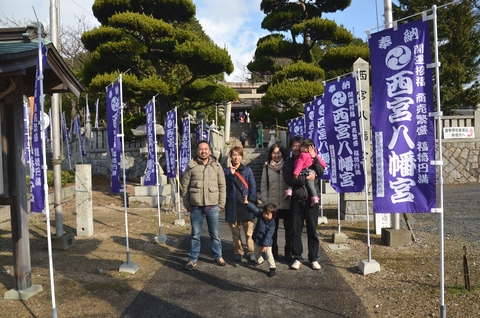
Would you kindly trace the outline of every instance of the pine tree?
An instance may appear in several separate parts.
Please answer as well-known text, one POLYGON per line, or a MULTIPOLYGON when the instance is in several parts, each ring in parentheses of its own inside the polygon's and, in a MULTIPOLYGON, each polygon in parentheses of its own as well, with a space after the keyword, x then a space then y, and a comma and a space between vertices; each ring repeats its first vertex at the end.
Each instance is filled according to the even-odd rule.
MULTIPOLYGON (((468 107, 474 107, 480 104, 480 20, 478 2, 474 0, 464 0, 453 3, 448 0, 399 0, 399 5, 393 4, 393 12, 394 20, 410 17, 407 21, 421 18, 420 13, 427 10, 430 15, 433 4, 437 6, 438 41, 439 45, 438 52, 441 65, 440 69, 441 101, 442 112, 447 115, 453 113, 455 108, 468 107), (447 3, 452 3, 447 6, 441 7, 447 3)), ((433 47, 433 28, 431 28, 432 40, 433 47)))
POLYGON ((191 0, 145 0, 133 1, 95 0, 92 9, 101 26, 83 34, 82 41, 91 54, 83 69, 83 78, 92 94, 102 92, 123 71, 124 99, 130 106, 132 113, 136 109, 140 112, 149 99, 158 94, 158 109, 163 115, 175 106, 181 106, 181 112, 188 109, 198 109, 228 100, 237 100, 238 95, 234 90, 215 83, 224 78, 224 72, 230 75, 233 71, 233 64, 227 50, 219 48, 204 32, 195 17, 195 7, 191 0))
POLYGON ((252 80, 268 82, 261 89, 265 94, 262 100, 262 106, 274 108, 282 107, 286 110, 293 110, 299 113, 303 112, 303 104, 313 100, 314 96, 324 93, 322 81, 351 72, 351 68, 354 61, 361 57, 368 60, 369 56, 368 46, 362 41, 354 40, 353 36, 346 28, 337 25, 334 21, 322 18, 322 13, 330 13, 345 9, 351 4, 351 0, 319 0, 315 1, 301 0, 293 1, 277 0, 262 0, 261 9, 266 15, 262 23, 262 28, 272 32, 258 41, 253 62, 248 63, 248 68, 252 73, 252 80))

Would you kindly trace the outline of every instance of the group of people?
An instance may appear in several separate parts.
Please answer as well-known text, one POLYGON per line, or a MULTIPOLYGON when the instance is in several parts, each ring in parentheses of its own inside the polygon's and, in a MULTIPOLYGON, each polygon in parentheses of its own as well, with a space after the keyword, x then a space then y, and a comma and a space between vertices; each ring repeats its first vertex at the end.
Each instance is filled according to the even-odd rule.
POLYGON ((272 277, 276 276, 276 266, 275 262, 278 258, 278 242, 277 235, 280 219, 284 220, 285 236, 284 256, 291 269, 298 270, 303 263, 302 230, 306 223, 308 247, 308 260, 312 269, 320 271, 321 267, 318 262, 319 242, 317 232, 319 208, 318 199, 320 181, 319 177, 323 175, 325 164, 318 155, 313 141, 296 136, 290 141, 291 158, 287 154, 287 150, 278 143, 271 146, 268 153, 268 158, 262 173, 260 195, 264 204, 262 212, 257 208, 258 202, 256 184, 252 169, 242 164, 243 148, 239 146, 233 147, 229 154, 229 166, 224 169, 212 153, 209 144, 204 141, 199 142, 196 155, 189 163, 183 176, 182 185, 183 204, 190 214, 191 232, 189 257, 185 269, 190 271, 196 266, 200 249, 200 240, 204 218, 206 218, 214 262, 220 266, 228 265, 222 256, 222 244, 218 232, 220 211, 225 210, 225 219, 231 229, 234 254, 233 261, 240 262, 244 256, 251 263, 260 264, 264 262, 263 254, 269 266, 268 276, 272 277), (242 230, 245 236, 246 252, 242 239, 242 230))

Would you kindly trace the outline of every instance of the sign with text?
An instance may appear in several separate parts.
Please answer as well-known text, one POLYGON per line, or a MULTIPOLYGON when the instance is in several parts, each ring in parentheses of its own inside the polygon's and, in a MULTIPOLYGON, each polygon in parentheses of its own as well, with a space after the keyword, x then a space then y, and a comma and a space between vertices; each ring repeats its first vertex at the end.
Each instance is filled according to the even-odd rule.
POLYGON ((443 135, 444 139, 463 138, 475 138, 475 132, 474 127, 444 127, 443 130, 443 135))

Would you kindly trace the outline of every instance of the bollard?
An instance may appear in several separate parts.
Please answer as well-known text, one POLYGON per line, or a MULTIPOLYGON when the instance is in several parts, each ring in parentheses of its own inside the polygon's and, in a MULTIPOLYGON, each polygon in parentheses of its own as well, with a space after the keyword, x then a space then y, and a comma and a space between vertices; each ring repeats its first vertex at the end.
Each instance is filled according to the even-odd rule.
POLYGON ((469 278, 468 262, 467 255, 467 247, 465 246, 463 246, 464 252, 463 261, 464 275, 465 285, 465 289, 469 291, 471 290, 469 278))

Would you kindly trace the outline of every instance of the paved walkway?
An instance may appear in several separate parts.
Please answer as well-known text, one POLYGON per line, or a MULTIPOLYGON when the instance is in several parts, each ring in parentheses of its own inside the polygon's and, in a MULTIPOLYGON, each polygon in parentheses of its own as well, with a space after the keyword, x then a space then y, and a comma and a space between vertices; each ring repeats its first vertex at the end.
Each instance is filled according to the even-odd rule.
MULTIPOLYGON (((312 270, 307 261, 298 271, 290 270, 283 258, 283 247, 277 267, 277 276, 273 278, 267 277, 268 267, 265 263, 257 267, 251 265, 244 259, 239 263, 234 263, 230 229, 226 223, 220 220, 220 234, 222 238, 224 259, 230 264, 226 267, 219 267, 213 263, 206 223, 203 228, 201 253, 196 267, 191 271, 183 270, 188 256, 189 239, 185 239, 126 310, 121 317, 292 317, 368 317, 365 307, 332 263, 325 252, 320 248, 320 263, 323 268, 319 271, 312 270)), ((283 243, 283 227, 279 231, 279 243, 283 243)), ((304 242, 304 258, 307 250, 304 242)))

